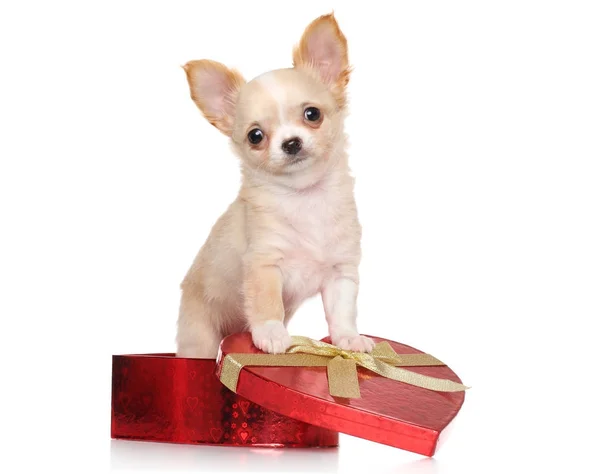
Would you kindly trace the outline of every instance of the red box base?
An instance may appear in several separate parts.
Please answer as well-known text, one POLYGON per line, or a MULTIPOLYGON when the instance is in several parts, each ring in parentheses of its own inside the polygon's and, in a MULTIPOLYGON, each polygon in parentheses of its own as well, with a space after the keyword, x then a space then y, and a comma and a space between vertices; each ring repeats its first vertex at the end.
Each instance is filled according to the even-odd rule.
POLYGON ((172 354, 150 354, 146 355, 113 355, 111 437, 117 439, 194 444, 263 447, 334 447, 338 445, 338 433, 281 415, 257 405, 230 391, 221 384, 215 374, 216 361, 211 359, 189 359, 176 357, 172 354))

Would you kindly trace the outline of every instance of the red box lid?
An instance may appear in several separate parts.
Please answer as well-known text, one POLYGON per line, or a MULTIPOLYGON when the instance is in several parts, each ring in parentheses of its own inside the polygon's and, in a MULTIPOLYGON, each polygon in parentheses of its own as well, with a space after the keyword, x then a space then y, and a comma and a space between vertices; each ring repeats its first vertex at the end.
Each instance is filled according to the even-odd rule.
MULTIPOLYGON (((360 391, 360 398, 339 398, 330 395, 326 367, 275 367, 247 366, 242 368, 237 384, 236 393, 266 408, 292 418, 324 428, 344 433, 432 457, 437 448, 440 435, 455 417, 463 404, 465 396, 464 391, 452 392, 440 392, 389 379, 361 367, 357 367, 360 391)), ((221 376, 224 360, 228 354, 262 354, 253 344, 250 333, 241 333, 227 337, 221 342, 216 370, 217 376, 221 376)), ((461 383, 460 379, 448 366, 410 367, 406 369, 420 374, 461 383)), ((403 344, 375 337, 371 338, 376 342, 387 341, 397 354, 423 354, 419 350, 403 344)))

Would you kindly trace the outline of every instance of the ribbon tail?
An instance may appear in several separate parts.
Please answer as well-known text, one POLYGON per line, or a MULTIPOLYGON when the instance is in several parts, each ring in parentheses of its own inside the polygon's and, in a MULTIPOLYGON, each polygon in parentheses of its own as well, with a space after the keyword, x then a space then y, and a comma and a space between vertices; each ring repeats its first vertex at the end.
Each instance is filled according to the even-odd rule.
POLYGON ((334 397, 353 398, 360 398, 360 393, 357 370, 355 361, 337 356, 330 360, 327 366, 329 389, 330 394, 334 397))
POLYGON ((363 365, 367 368, 387 378, 406 383, 415 386, 435 391, 446 392, 457 392, 466 390, 470 387, 450 380, 433 377, 421 374, 398 367, 391 366, 376 360, 374 366, 369 365, 363 365))
POLYGON ((240 372, 244 365, 235 360, 235 358, 230 355, 226 355, 223 361, 221 369, 220 381, 224 385, 231 391, 236 392, 240 372))

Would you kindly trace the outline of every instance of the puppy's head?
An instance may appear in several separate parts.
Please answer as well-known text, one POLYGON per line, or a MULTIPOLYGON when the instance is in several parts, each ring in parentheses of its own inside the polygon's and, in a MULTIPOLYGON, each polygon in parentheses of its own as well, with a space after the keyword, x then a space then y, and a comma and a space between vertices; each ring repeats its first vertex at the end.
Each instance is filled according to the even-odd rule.
POLYGON ((332 14, 317 18, 308 26, 293 53, 293 68, 270 71, 248 82, 236 71, 216 62, 207 60, 191 61, 184 66, 190 87, 192 98, 207 119, 224 134, 231 137, 234 148, 246 166, 259 172, 266 173, 275 179, 279 177, 293 184, 294 176, 305 176, 298 181, 310 186, 311 176, 316 180, 327 167, 343 137, 343 126, 349 70, 346 40, 332 14))

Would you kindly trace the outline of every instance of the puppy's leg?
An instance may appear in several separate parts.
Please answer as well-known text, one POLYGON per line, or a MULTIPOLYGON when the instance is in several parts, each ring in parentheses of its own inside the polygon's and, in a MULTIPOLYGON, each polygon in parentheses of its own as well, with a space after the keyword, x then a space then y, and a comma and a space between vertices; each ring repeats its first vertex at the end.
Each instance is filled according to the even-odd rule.
POLYGON ((213 359, 217 356, 219 344, 222 338, 219 330, 211 320, 211 314, 215 311, 215 307, 211 310, 207 304, 203 302, 201 296, 188 294, 184 291, 181 301, 177 333, 177 356, 181 357, 198 358, 209 358, 213 359))
POLYGON ((245 271, 244 288, 244 297, 245 311, 252 334, 253 341, 256 347, 268 353, 283 353, 291 344, 291 339, 284 324, 284 318, 285 312, 282 297, 282 278, 280 269, 276 266, 253 263, 245 271))
POLYGON ((357 329, 356 320, 357 316, 356 303, 358 292, 358 273, 356 267, 348 267, 325 282, 321 292, 332 343, 342 349, 363 352, 370 352, 375 345, 372 339, 360 335, 357 329))
POLYGON ((285 310, 284 321, 284 325, 287 329, 287 327, 290 321, 299 307, 301 302, 297 301, 293 301, 286 304, 288 305, 284 304, 285 310))

